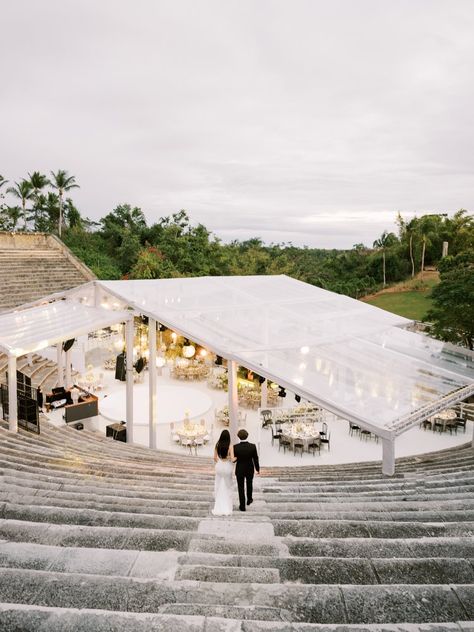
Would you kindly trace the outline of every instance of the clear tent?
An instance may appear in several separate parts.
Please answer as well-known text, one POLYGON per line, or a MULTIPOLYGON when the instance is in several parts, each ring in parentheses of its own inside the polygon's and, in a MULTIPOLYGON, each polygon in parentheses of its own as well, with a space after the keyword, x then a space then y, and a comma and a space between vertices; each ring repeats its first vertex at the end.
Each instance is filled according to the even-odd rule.
POLYGON ((0 314, 0 350, 11 356, 19 357, 28 353, 39 351, 64 340, 74 338, 120 322, 124 322, 130 319, 130 313, 113 311, 99 307, 88 306, 75 301, 59 300, 23 309, 7 312, 0 314))
POLYGON ((318 288, 283 275, 261 276, 206 277, 175 279, 94 282, 104 295, 104 304, 113 308, 126 305, 176 330, 192 340, 269 378, 332 411, 385 435, 405 430, 416 422, 420 413, 428 415, 431 409, 460 401, 474 391, 474 353, 406 330, 411 321, 356 300, 318 288))

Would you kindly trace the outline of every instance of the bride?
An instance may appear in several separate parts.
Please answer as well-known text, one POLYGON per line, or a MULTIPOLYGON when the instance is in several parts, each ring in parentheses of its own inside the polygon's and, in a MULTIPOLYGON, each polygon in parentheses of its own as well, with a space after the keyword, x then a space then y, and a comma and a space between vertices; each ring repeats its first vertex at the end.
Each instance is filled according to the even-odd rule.
POLYGON ((233 486, 233 459, 234 461, 233 447, 230 440, 230 432, 224 428, 216 444, 214 452, 215 470, 215 502, 212 514, 218 516, 227 515, 231 515, 233 506, 232 498, 233 486))

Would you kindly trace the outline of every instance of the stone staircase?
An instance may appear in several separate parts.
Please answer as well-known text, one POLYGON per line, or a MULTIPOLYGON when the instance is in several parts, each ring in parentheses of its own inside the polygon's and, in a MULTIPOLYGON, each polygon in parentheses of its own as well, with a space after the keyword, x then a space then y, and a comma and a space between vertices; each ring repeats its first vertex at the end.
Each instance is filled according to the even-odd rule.
POLYGON ((23 304, 32 302, 50 294, 75 287, 95 278, 92 272, 70 252, 68 248, 53 236, 37 233, 30 234, 24 233, 15 234, 0 232, 0 267, 1 271, 0 286, 0 312, 23 304))
POLYGON ((397 477, 382 478, 379 463, 266 469, 256 481, 255 501, 248 511, 225 518, 212 517, 213 469, 210 460, 161 452, 115 442, 92 432, 54 427, 44 422, 41 435, 10 434, 2 424, 0 432, 0 631, 154 631, 245 632, 382 631, 473 631, 474 625, 474 452, 470 445, 397 461, 397 477))
MULTIPOLYGON (((35 388, 41 388, 44 394, 51 392, 52 388, 56 387, 58 382, 57 369, 57 364, 53 361, 36 354, 32 354, 31 360, 26 356, 21 356, 17 361, 17 370, 20 371, 31 378, 31 385, 35 388)), ((8 368, 8 355, 0 353, 0 384, 7 381, 6 375, 8 368)), ((78 375, 78 371, 72 371, 71 377, 73 378, 78 375)))

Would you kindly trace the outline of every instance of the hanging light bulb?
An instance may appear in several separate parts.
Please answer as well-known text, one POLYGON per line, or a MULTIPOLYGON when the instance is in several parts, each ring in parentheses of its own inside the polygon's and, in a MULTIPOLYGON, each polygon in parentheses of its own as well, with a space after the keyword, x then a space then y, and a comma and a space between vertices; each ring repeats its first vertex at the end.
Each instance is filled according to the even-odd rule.
POLYGON ((192 344, 188 344, 188 345, 183 346, 183 356, 188 359, 192 358, 195 354, 196 350, 194 346, 192 344))

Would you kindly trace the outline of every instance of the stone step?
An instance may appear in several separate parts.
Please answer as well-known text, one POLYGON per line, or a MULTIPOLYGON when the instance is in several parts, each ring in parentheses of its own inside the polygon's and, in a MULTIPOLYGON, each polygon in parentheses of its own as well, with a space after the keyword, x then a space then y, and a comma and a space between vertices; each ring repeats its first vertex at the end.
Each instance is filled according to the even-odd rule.
POLYGON ((454 522, 436 523, 381 521, 371 521, 311 520, 304 521, 290 520, 273 520, 275 535, 317 538, 343 538, 347 537, 366 538, 370 537, 395 539, 402 538, 433 537, 445 537, 452 536, 459 537, 472 536, 474 532, 474 522, 454 522))
POLYGON ((189 517, 168 516, 112 511, 102 511, 90 509, 77 509, 42 506, 31 506, 7 503, 2 503, 0 507, 0 516, 7 520, 19 520, 33 522, 42 522, 69 525, 104 526, 112 526, 133 527, 137 528, 193 531, 198 528, 199 518, 189 517))
POLYGON ((366 538, 349 537, 345 538, 296 538, 292 537, 284 539, 283 543, 288 549, 290 555, 305 557, 355 557, 370 558, 374 557, 381 558, 428 558, 449 556, 451 558, 474 558, 474 538, 470 535, 463 537, 426 537, 395 539, 370 537, 366 538))
MULTIPOLYGON (((0 568, 0 603, 23 603, 38 606, 69 608, 92 608, 114 611, 127 611, 184 615, 188 614, 236 618, 235 608, 246 611, 245 618, 251 618, 251 608, 273 608, 280 613, 279 620, 315 623, 393 623, 401 621, 411 623, 466 621, 474 619, 474 586, 454 584, 448 585, 395 585, 361 586, 343 585, 245 584, 203 582, 189 580, 177 581, 162 581, 117 577, 111 582, 109 577, 5 568, 0 568)), ((268 621, 271 613, 267 612, 263 618, 268 621)))
POLYGON ((348 511, 355 512, 359 511, 382 512, 389 511, 416 512, 428 510, 432 511, 438 509, 443 511, 447 509, 460 511, 464 510, 468 511, 474 509, 474 494, 466 499, 458 500, 443 499, 434 501, 430 500, 417 500, 413 499, 401 501, 396 498, 393 500, 382 501, 378 498, 374 503, 369 500, 358 502, 353 502, 339 501, 334 498, 332 502, 328 499, 325 503, 312 502, 304 503, 300 502, 296 503, 269 503, 266 505, 269 512, 272 516, 286 511, 296 514, 310 512, 327 512, 348 511))
MULTIPOLYGON (((5 470, 26 472, 31 475, 39 475, 43 474, 54 481, 54 477, 58 479, 73 481, 80 477, 83 479, 87 476, 90 482, 97 481, 107 485, 106 476, 116 483, 120 480, 120 485, 136 486, 144 489, 155 487, 159 482, 159 478, 149 473, 131 473, 120 471, 119 467, 107 468, 105 464, 103 468, 99 469, 95 467, 87 467, 85 463, 83 469, 79 465, 67 469, 52 465, 48 467, 44 465, 39 467, 18 463, 11 457, 5 457, 5 455, 0 455, 0 469, 5 470)), ((212 490, 212 485, 206 484, 207 491, 212 490)), ((186 485, 183 485, 182 490, 186 489, 186 485)), ((168 481, 170 487, 173 481, 168 481)), ((205 491, 203 489, 195 491, 205 491)))
POLYGON ((244 544, 241 542, 237 542, 214 539, 193 537, 190 543, 189 552, 221 554, 230 555, 241 555, 243 550, 250 555, 265 557, 273 556, 278 557, 280 553, 280 549, 277 545, 269 544, 260 544, 255 542, 249 541, 244 544))
POLYGON ((422 523, 435 522, 435 523, 444 522, 467 522, 474 523, 474 510, 454 510, 441 509, 438 511, 424 510, 422 509, 403 512, 404 511, 393 511, 388 508, 377 511, 373 511, 370 509, 366 511, 329 511, 323 510, 307 512, 291 512, 281 513, 275 512, 271 514, 272 520, 285 521, 300 521, 300 523, 311 522, 315 520, 320 521, 335 521, 339 520, 344 521, 363 520, 372 522, 383 521, 422 523))
MULTIPOLYGON (((185 573, 178 572, 175 579, 193 579, 204 581, 244 582, 248 580, 240 579, 240 571, 245 568, 248 572, 245 577, 252 578, 252 573, 260 568, 277 569, 282 582, 294 582, 306 584, 363 584, 371 585, 382 584, 423 584, 474 583, 474 570, 469 560, 445 557, 428 558, 424 559, 416 558, 365 558, 356 556, 339 558, 333 557, 308 557, 304 558, 282 557, 267 558, 259 556, 245 555, 200 554, 190 553, 179 557, 180 569, 186 569, 185 573), (213 571, 217 568, 226 569, 224 574, 213 571), (188 569, 193 567, 200 570, 193 573, 188 569)), ((253 582, 260 582, 255 574, 253 582)), ((269 583, 280 581, 268 579, 269 583)), ((264 577, 272 577, 268 572, 264 577)), ((268 583, 266 579, 260 583, 268 583)), ((242 547, 243 554, 246 548, 242 547)))
MULTIPOLYGON (((125 490, 116 494, 102 493, 94 493, 92 488, 76 490, 72 485, 67 489, 59 483, 38 483, 35 488, 29 487, 27 490, 28 494, 32 494, 35 499, 49 498, 54 499, 100 502, 104 504, 134 506, 141 507, 145 506, 168 509, 179 508, 189 508, 189 497, 180 500, 162 499, 157 499, 154 493, 144 493, 134 494, 132 490, 125 490)), ((0 493, 13 493, 18 494, 25 493, 25 487, 14 484, 15 478, 3 476, 3 484, 0 493)), ((193 508, 209 509, 209 499, 193 499, 193 508)))
POLYGON ((0 538, 13 542, 21 542, 66 547, 108 549, 138 549, 144 551, 165 551, 173 549, 180 551, 187 550, 194 535, 193 531, 175 530, 166 530, 108 526, 95 527, 32 522, 0 519, 0 538))
MULTIPOLYGON (((218 617, 197 616, 196 614, 182 615, 107 611, 103 610, 54 608, 39 606, 25 606, 18 604, 0 604, 0 628, 6 631, 25 632, 85 632, 236 632, 260 632, 274 630, 285 632, 298 632, 302 629, 306 632, 327 632, 328 628, 304 624, 282 623, 279 608, 231 607, 225 607, 228 614, 232 613, 237 618, 233 619, 218 617)), ((351 626, 350 631, 370 632, 366 626, 360 627, 351 626)), ((437 627, 437 632, 453 632, 453 627, 437 627)), ((411 632, 431 632, 426 628, 411 628, 411 632)), ((337 626, 339 631, 343 632, 349 628, 337 626)), ((457 626, 454 632, 462 632, 457 626)), ((385 630, 378 627, 377 630, 385 630)))
MULTIPOLYGON (((292 623, 281 619, 280 612, 277 608, 240 608, 248 618, 238 617, 232 620, 219 617, 209 617, 193 615, 173 615, 146 613, 112 612, 103 610, 52 608, 37 606, 25 606, 17 604, 0 604, 0 628, 6 631, 25 632, 90 632, 234 632, 336 632, 336 628, 329 624, 292 623), (258 616, 269 620, 257 620, 258 616)), ((450 623, 422 624, 337 624, 337 632, 472 632, 474 628, 474 621, 459 621, 450 623)), ((232 614, 239 614, 236 607, 232 614)))
POLYGON ((142 503, 121 501, 115 502, 110 501, 108 502, 98 496, 95 500, 90 499, 85 496, 81 499, 70 499, 58 498, 56 494, 50 497, 41 496, 39 497, 23 494, 14 493, 7 491, 0 491, 0 503, 4 502, 8 504, 34 506, 55 508, 84 509, 112 512, 155 515, 172 516, 203 517, 208 515, 210 507, 210 501, 203 507, 199 508, 195 508, 193 504, 183 502, 180 506, 175 503, 171 506, 156 505, 151 501, 147 501, 142 503))
POLYGON ((323 504, 337 502, 346 504, 361 503, 424 502, 433 502, 440 501, 449 503, 450 499, 461 500, 474 498, 474 484, 443 489, 432 488, 415 490, 385 491, 362 494, 336 492, 320 494, 312 496, 281 495, 281 501, 278 495, 271 496, 265 493, 265 499, 269 511, 279 508, 300 507, 316 503, 323 504))
POLYGON ((280 574, 278 568, 272 567, 234 567, 216 566, 194 565, 183 565, 178 568, 175 576, 176 580, 192 580, 204 582, 235 583, 253 583, 278 584, 280 581, 280 574))
MULTIPOLYGON (((32 478, 32 473, 20 471, 15 472, 12 468, 0 468, 0 473, 6 478, 4 480, 21 487, 23 483, 26 488, 40 488, 45 485, 51 484, 68 491, 74 490, 85 493, 87 492, 100 495, 107 495, 116 493, 122 496, 133 495, 144 498, 148 497, 159 499, 189 500, 189 492, 185 489, 168 487, 165 480, 160 487, 157 480, 154 484, 140 485, 134 485, 134 481, 124 481, 122 486, 120 487, 116 477, 111 477, 107 479, 90 476, 79 479, 58 475, 49 476, 45 473, 35 474, 36 480, 32 478), (171 491, 162 491, 167 489, 171 491)), ((192 490, 193 499, 208 501, 210 497, 210 490, 192 490)))
MULTIPOLYGON (((79 480, 76 485, 71 481, 63 482, 59 477, 58 481, 52 476, 50 481, 46 475, 41 478, 33 479, 26 477, 12 475, 11 470, 0 470, 0 474, 3 478, 5 484, 17 490, 29 490, 37 496, 48 495, 47 491, 54 491, 58 493, 58 497, 72 495, 85 495, 91 497, 103 498, 107 501, 108 497, 119 499, 136 498, 136 499, 161 501, 164 505, 167 502, 174 502, 178 503, 185 502, 189 503, 189 494, 183 490, 177 489, 164 493, 161 488, 140 488, 135 490, 131 487, 114 487, 111 482, 103 481, 101 486, 98 481, 79 480)), ((208 503, 210 496, 209 492, 198 492, 193 489, 193 500, 197 505, 208 503)), ((164 488, 168 489, 165 483, 163 483, 164 488)))
POLYGON ((132 577, 139 578, 174 579, 179 552, 175 550, 167 551, 150 551, 65 547, 29 543, 7 542, 0 542, 0 567, 39 570, 62 573, 79 573, 91 575, 132 577))

